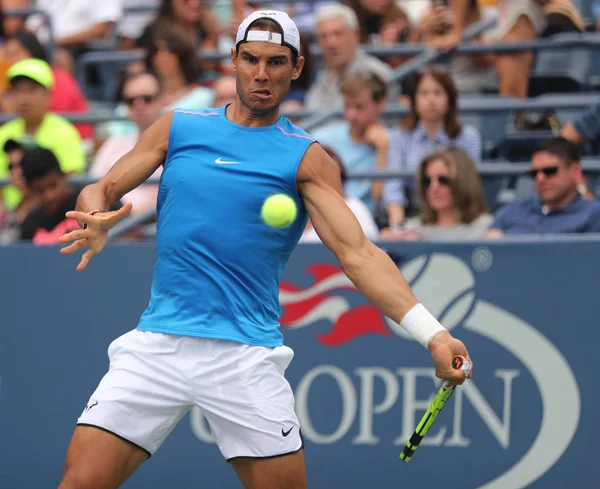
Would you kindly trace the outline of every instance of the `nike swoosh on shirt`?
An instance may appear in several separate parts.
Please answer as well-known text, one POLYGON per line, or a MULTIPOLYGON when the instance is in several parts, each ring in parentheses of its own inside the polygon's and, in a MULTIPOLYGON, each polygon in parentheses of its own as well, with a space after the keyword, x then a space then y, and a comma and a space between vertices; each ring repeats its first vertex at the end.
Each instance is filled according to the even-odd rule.
POLYGON ((230 161, 223 161, 220 156, 219 158, 215 160, 215 163, 218 164, 240 164, 240 162, 230 161))

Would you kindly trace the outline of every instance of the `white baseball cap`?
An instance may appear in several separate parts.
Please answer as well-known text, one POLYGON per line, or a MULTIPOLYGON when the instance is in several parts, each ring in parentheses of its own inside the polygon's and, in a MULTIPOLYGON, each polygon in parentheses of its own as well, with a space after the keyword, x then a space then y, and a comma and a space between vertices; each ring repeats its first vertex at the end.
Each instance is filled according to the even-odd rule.
POLYGON ((273 10, 258 10, 249 15, 239 26, 236 38, 236 49, 243 42, 255 41, 264 42, 269 42, 281 45, 285 45, 296 51, 296 55, 300 53, 300 35, 297 27, 293 20, 285 12, 273 10), (262 18, 270 19, 278 24, 282 34, 257 30, 249 30, 249 26, 256 20, 262 18))

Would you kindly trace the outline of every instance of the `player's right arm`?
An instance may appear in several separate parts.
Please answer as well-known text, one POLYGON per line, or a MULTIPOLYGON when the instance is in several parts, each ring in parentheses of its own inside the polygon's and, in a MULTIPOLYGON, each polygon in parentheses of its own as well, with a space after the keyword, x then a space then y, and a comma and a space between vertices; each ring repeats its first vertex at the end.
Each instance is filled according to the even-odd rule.
POLYGON ((112 205, 129 192, 143 183, 164 163, 167 152, 171 125, 173 117, 172 111, 163 116, 145 131, 141 135, 135 147, 118 160, 104 177, 96 183, 86 186, 81 192, 78 198, 76 211, 87 213, 95 210, 108 211, 112 205))
POLYGON ((94 255, 102 251, 107 241, 109 230, 120 220, 130 214, 132 207, 130 202, 117 211, 107 211, 112 204, 147 180, 165 161, 173 116, 173 112, 169 112, 143 133, 135 147, 121 158, 100 181, 84 188, 78 198, 76 209, 67 213, 66 218, 75 219, 84 225, 83 229, 72 231, 59 238, 59 243, 69 245, 61 249, 61 254, 71 254, 87 247, 76 270, 82 272, 94 255))
POLYGON ((315 230, 323 242, 335 255, 345 273, 363 295, 386 316, 402 325, 416 339, 429 350, 435 363, 437 376, 454 384, 460 384, 465 380, 463 373, 452 368, 452 360, 455 355, 469 356, 464 343, 452 337, 426 309, 418 302, 398 268, 386 253, 366 238, 359 223, 343 199, 341 179, 338 167, 318 144, 313 144, 307 151, 299 168, 297 177, 298 187, 315 230))

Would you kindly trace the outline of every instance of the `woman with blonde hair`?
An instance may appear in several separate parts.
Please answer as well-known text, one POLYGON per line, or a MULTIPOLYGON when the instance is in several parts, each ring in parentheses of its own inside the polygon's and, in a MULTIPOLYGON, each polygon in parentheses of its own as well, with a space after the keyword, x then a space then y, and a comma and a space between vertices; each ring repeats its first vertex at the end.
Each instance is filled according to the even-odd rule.
POLYGON ((447 148, 430 153, 421 161, 416 174, 417 191, 422 207, 419 216, 406 220, 402 228, 382 231, 381 239, 476 239, 482 237, 492 223, 493 217, 488 211, 480 179, 474 162, 466 152, 458 148, 447 148))

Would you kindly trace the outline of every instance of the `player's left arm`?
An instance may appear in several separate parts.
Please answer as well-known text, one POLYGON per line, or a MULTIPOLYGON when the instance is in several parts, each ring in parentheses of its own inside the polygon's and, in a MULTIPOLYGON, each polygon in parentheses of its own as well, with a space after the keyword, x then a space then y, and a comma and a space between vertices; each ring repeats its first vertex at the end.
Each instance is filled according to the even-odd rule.
POLYGON ((452 368, 452 358, 457 355, 469 356, 466 348, 462 342, 452 337, 426 309, 418 302, 398 268, 386 253, 366 238, 360 225, 342 197, 342 185, 338 167, 318 144, 313 144, 307 151, 299 168, 297 177, 298 187, 316 232, 324 243, 335 255, 345 273, 363 295, 386 316, 399 323, 430 351, 436 366, 436 376, 460 385, 465 379, 463 373, 452 368))

